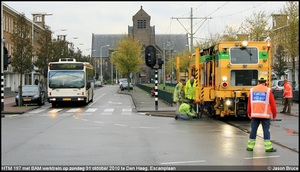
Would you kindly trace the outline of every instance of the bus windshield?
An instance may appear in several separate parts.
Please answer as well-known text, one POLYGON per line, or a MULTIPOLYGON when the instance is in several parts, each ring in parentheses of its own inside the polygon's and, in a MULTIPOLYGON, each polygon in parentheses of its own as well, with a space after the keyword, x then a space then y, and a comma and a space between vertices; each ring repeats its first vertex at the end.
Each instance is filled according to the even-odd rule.
POLYGON ((84 79, 84 71, 50 71, 49 74, 49 88, 55 89, 56 88, 84 88, 85 84, 84 79))

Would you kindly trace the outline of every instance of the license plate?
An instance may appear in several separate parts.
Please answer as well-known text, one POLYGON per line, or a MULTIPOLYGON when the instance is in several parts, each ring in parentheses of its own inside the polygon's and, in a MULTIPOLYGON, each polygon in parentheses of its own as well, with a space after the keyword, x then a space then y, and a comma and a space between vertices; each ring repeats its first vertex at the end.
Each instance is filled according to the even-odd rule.
POLYGON ((31 98, 24 98, 24 101, 31 101, 31 98))
POLYGON ((71 101, 71 98, 63 98, 64 101, 71 101))

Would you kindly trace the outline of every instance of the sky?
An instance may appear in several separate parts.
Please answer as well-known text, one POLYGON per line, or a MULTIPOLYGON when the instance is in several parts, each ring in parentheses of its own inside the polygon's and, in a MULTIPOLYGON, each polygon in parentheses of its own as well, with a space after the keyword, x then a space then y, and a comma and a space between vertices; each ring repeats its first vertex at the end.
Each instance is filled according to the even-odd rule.
MULTIPOLYGON (((45 23, 54 32, 53 37, 57 38, 57 35, 67 35, 66 39, 73 43, 75 48, 77 47, 82 51, 84 55, 91 55, 92 34, 128 34, 128 26, 133 26, 132 17, 140 10, 141 6, 146 13, 151 17, 150 26, 155 26, 155 34, 180 34, 191 33, 191 15, 192 17, 194 42, 209 38, 210 33, 216 34, 217 33, 222 34, 226 25, 234 27, 243 23, 246 18, 250 18, 253 13, 264 11, 267 16, 273 13, 278 14, 287 2, 285 1, 202 1, 1 1, 19 13, 24 13, 27 18, 32 20, 32 13, 45 13, 53 15, 46 16, 45 23), (60 31, 65 28, 67 31, 60 31)), ((271 18, 269 22, 271 26, 271 18)))

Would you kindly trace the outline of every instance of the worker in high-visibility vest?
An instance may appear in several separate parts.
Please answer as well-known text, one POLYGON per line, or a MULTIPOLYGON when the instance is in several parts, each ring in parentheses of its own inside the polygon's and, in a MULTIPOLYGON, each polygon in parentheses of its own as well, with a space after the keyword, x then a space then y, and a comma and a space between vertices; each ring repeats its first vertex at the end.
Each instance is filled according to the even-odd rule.
POLYGON ((251 129, 250 133, 247 147, 247 151, 253 151, 256 142, 255 142, 257 134, 257 130, 261 122, 264 135, 264 139, 265 151, 268 152, 276 152, 277 150, 273 148, 272 144, 270 140, 270 124, 271 114, 273 118, 275 121, 277 113, 276 108, 276 102, 273 94, 271 89, 266 86, 267 77, 262 75, 263 76, 259 76, 258 80, 259 84, 250 89, 250 93, 248 99, 248 105, 247 110, 248 116, 251 120, 251 129))
POLYGON ((182 78, 176 85, 173 92, 173 102, 176 103, 176 113, 177 115, 179 111, 178 110, 180 105, 183 103, 185 95, 184 94, 185 79, 182 78))
POLYGON ((191 118, 189 117, 196 117, 196 113, 193 108, 194 101, 190 100, 187 100, 180 105, 178 110, 179 112, 180 113, 176 114, 175 118, 176 120, 179 119, 187 120, 191 118))
POLYGON ((279 113, 291 113, 291 109, 293 96, 293 92, 291 84, 289 83, 287 79, 284 79, 284 88, 283 93, 284 105, 283 110, 279 113))
MULTIPOLYGON (((194 76, 191 76, 189 80, 186 82, 185 89, 185 97, 188 101, 189 100, 195 101, 196 93, 196 82, 194 78, 194 76)), ((193 107, 196 112, 196 106, 193 106, 193 107)))

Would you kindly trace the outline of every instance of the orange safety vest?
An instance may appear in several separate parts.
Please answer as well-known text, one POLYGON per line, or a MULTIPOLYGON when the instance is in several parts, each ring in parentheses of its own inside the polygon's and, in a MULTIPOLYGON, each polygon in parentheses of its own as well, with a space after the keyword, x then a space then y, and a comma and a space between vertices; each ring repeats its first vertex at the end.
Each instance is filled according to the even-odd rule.
POLYGON ((271 117, 271 108, 269 103, 270 93, 271 89, 263 85, 258 85, 250 89, 250 93, 251 97, 250 101, 251 105, 251 118, 261 118, 270 119, 271 117))
POLYGON ((284 93, 283 94, 285 98, 292 98, 293 96, 292 88, 289 82, 286 82, 284 85, 284 93))

